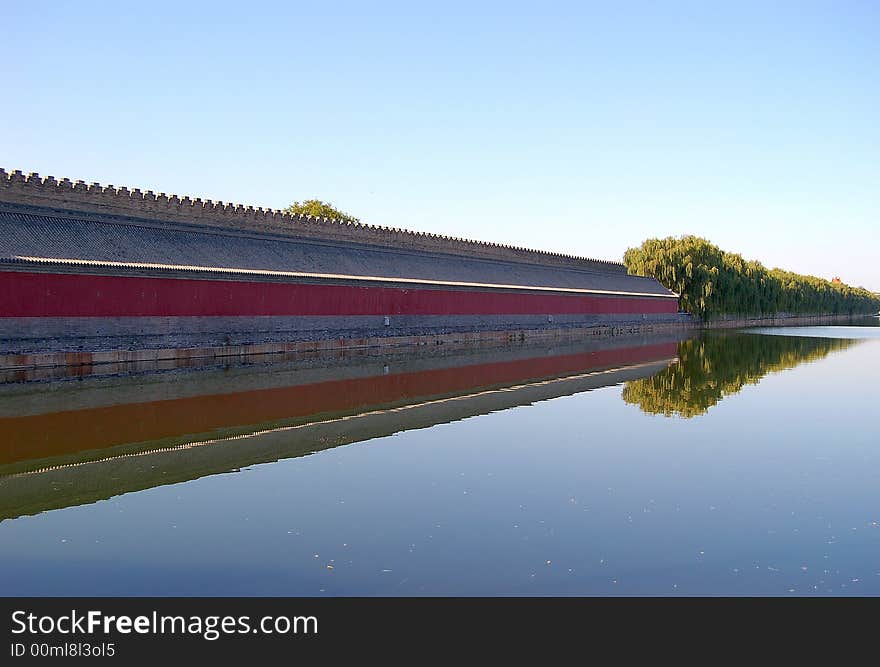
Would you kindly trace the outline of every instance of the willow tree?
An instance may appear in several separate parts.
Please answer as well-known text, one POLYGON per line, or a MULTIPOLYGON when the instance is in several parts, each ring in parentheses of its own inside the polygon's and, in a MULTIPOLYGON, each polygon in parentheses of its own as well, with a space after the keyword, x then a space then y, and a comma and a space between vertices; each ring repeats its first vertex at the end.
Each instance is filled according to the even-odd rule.
POLYGON ((728 315, 823 314, 873 314, 880 311, 880 297, 866 290, 811 276, 801 275, 779 269, 767 269, 757 261, 748 261, 738 254, 726 252, 704 239, 694 236, 647 239, 640 247, 628 249, 623 258, 630 274, 655 277, 666 287, 680 294, 680 307, 704 319, 728 315))

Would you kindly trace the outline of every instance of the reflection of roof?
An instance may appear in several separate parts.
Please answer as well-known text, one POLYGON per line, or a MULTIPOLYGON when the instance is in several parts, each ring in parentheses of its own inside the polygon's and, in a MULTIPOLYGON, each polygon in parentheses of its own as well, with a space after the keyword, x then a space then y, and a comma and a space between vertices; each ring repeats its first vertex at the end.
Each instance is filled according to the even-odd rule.
POLYGON ((106 271, 184 270, 218 274, 227 279, 292 280, 329 279, 378 280, 459 286, 493 286, 509 288, 547 288, 670 296, 670 292, 652 278, 637 277, 604 268, 601 264, 582 266, 554 266, 351 243, 187 225, 113 219, 77 214, 49 213, 20 208, 16 211, 0 209, 0 262, 21 264, 25 257, 27 263, 64 260, 68 271, 76 265, 106 271))
POLYGON ((457 359, 436 359, 423 370, 401 373, 376 375, 217 395, 193 396, 148 403, 130 403, 24 417, 0 418, 1 441, 17 443, 6 451, 0 479, 0 518, 90 502, 128 492, 290 457, 413 428, 421 428, 650 375, 665 367, 677 350, 675 342, 580 352, 455 366, 457 359), (21 459, 29 453, 41 457, 30 461, 21 459))
POLYGON ((105 391, 94 393, 77 405, 76 393, 56 390, 59 396, 31 396, 30 405, 7 399, 0 422, 0 466, 127 444, 175 438, 256 424, 309 420, 316 415, 347 413, 473 391, 609 367, 617 367, 675 355, 674 344, 669 342, 635 347, 595 346, 548 355, 530 349, 531 356, 494 355, 455 355, 434 358, 430 364, 394 364, 395 370, 377 360, 345 373, 335 363, 322 372, 282 374, 262 386, 241 386, 234 373, 224 373, 222 386, 200 382, 201 391, 187 395, 168 395, 157 400, 152 392, 134 391, 126 396, 119 387, 108 386, 105 391))

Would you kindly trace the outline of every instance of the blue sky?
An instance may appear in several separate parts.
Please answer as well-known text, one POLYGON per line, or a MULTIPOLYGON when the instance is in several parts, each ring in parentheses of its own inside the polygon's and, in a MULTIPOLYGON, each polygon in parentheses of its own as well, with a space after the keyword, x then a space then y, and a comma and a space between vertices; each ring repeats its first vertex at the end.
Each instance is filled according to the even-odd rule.
POLYGON ((880 3, 874 2, 737 2, 418 3, 181 3, 10 3, 0 24, 3 129, 0 133, 0 167, 281 209, 295 199, 321 197, 369 222, 613 259, 648 237, 693 233, 764 263, 880 290, 880 84, 880 3))

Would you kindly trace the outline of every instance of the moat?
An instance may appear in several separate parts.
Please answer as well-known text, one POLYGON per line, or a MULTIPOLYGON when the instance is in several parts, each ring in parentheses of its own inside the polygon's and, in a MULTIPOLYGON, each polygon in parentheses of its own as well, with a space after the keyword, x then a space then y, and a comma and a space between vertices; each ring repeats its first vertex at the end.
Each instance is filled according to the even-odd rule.
POLYGON ((781 595, 877 595, 880 586, 880 450, 877 446, 877 380, 880 369, 880 326, 874 317, 853 326, 800 327, 626 338, 490 349, 301 356, 225 366, 143 367, 123 376, 82 368, 78 377, 56 377, 48 370, 7 378, 0 391, 0 595, 781 595))

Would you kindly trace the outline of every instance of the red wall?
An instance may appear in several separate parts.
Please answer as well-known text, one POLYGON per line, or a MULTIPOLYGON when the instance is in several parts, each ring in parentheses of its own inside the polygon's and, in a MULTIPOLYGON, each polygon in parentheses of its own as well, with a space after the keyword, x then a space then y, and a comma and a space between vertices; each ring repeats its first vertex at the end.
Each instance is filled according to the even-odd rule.
POLYGON ((303 315, 307 316, 358 315, 475 315, 677 313, 677 299, 657 297, 612 297, 584 295, 541 294, 492 291, 276 283, 14 272, 0 272, 0 317, 28 317, 75 316, 98 317, 131 316, 234 316, 303 315))

